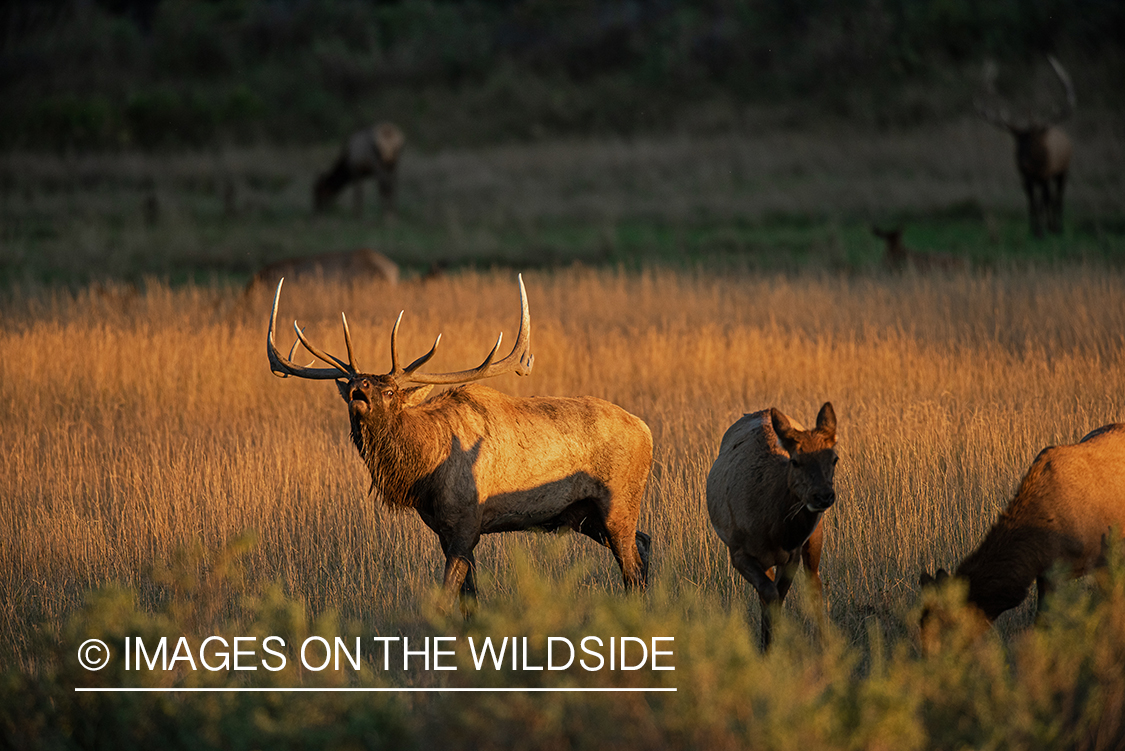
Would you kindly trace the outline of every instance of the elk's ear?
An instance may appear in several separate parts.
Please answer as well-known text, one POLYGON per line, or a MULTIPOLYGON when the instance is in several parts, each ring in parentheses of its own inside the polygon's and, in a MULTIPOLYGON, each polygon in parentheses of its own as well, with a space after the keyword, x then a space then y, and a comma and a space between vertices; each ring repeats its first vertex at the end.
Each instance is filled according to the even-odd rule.
POLYGON ((939 569, 933 577, 924 571, 920 576, 919 583, 922 587, 939 586, 946 582, 949 578, 948 572, 943 569, 939 569))
POLYGON ((412 407, 417 405, 424 401, 431 391, 433 387, 432 385, 424 385, 400 390, 403 407, 412 407))
POLYGON ((336 380, 335 383, 339 391, 341 398, 346 402, 350 402, 349 395, 349 383, 346 381, 336 380))
POLYGON ((775 408, 771 408, 770 413, 772 426, 782 448, 792 455, 798 448, 797 431, 793 429, 788 417, 775 408))
POLYGON ((818 414, 816 424, 816 431, 824 435, 830 447, 836 443, 836 430, 837 422, 834 410, 830 402, 825 402, 818 414))

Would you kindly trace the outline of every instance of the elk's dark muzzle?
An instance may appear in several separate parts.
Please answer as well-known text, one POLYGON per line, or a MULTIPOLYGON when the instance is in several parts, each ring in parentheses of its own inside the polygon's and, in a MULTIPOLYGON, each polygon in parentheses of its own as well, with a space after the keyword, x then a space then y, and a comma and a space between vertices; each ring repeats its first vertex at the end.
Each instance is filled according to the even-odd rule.
POLYGON ((818 494, 811 499, 807 505, 809 510, 815 512, 822 512, 834 505, 836 498, 833 491, 818 494))

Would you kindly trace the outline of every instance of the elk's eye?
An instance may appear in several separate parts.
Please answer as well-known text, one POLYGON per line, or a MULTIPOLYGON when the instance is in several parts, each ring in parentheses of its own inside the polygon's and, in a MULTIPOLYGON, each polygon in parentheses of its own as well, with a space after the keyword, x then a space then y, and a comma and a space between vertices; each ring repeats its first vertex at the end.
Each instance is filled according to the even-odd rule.
POLYGON ((383 398, 389 399, 394 396, 394 391, 390 389, 387 389, 382 392, 383 398))

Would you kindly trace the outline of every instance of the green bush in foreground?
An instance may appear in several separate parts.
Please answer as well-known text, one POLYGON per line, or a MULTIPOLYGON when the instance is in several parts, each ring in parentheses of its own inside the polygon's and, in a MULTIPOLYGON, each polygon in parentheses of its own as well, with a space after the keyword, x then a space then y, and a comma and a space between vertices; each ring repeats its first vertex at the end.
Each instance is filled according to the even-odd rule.
POLYGON ((1003 644, 994 632, 973 638, 971 619, 956 616, 964 592, 955 586, 934 595, 955 613, 934 649, 922 652, 910 638, 884 643, 881 625, 872 623, 867 636, 849 638, 815 612, 806 614, 807 627, 783 617, 771 653, 759 655, 741 613, 729 613, 705 595, 675 594, 658 585, 644 597, 587 588, 580 570, 554 580, 517 555, 505 594, 483 603, 470 622, 428 606, 431 615, 404 614, 398 634, 369 634, 361 624, 341 624, 331 612, 314 616, 275 585, 242 585, 237 557, 250 544, 241 539, 222 551, 185 555, 167 570, 154 573, 150 607, 140 607, 141 593, 110 586, 90 593, 86 606, 63 627, 47 626, 29 669, 4 673, 0 687, 0 728, 5 746, 17 748, 271 748, 304 747, 369 748, 441 745, 470 748, 686 747, 779 749, 1122 748, 1125 733, 1125 566, 1120 555, 1085 583, 1063 585, 1036 627, 1003 644), (283 670, 254 672, 173 670, 125 671, 119 659, 102 672, 83 671, 76 659, 78 643, 100 637, 119 655, 128 636, 154 645, 159 636, 182 634, 196 647, 207 635, 278 636, 285 640, 283 670), (543 663, 542 645, 548 635, 578 644, 587 636, 673 637, 663 662, 676 670, 540 670, 476 668, 466 640, 529 638, 533 663, 543 663), (417 645, 428 636, 452 637, 447 671, 423 671, 417 659, 409 672, 385 669, 381 651, 365 652, 360 670, 318 671, 300 667, 296 645, 315 635, 349 644, 357 637, 408 637, 417 645), (74 692, 78 686, 531 687, 676 687, 675 693, 170 693, 98 694, 74 692))

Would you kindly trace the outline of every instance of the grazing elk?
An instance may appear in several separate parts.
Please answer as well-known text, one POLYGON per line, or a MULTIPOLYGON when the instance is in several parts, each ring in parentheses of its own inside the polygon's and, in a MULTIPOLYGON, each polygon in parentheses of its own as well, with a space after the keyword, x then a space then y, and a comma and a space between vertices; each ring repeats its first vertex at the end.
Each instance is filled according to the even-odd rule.
POLYGON ((898 272, 911 268, 920 273, 924 273, 932 271, 949 272, 963 271, 967 269, 966 259, 946 253, 920 252, 907 248, 902 240, 904 231, 901 227, 885 230, 873 225, 872 234, 886 242, 886 252, 884 258, 884 265, 888 270, 898 272))
POLYGON ((372 280, 385 282, 390 285, 396 285, 399 279, 398 265, 382 254, 367 248, 351 251, 339 252, 285 259, 268 264, 258 271, 248 284, 245 291, 249 293, 261 287, 273 287, 283 278, 317 277, 342 281, 372 280))
POLYGON ((646 586, 651 541, 635 528, 652 461, 652 435, 643 421, 615 405, 593 397, 515 397, 472 382, 512 372, 525 376, 531 372, 530 320, 525 289, 520 277, 521 323, 511 354, 494 362, 501 340, 475 369, 444 373, 417 373, 435 353, 440 335, 429 352, 401 368, 395 344, 401 313, 390 334, 391 370, 383 375, 364 374, 356 363, 345 317, 343 327, 348 362, 316 349, 294 323, 299 343, 330 368, 299 367, 278 351, 273 340, 281 283, 277 287, 268 332, 268 356, 272 372, 280 376, 335 380, 349 411, 352 438, 385 505, 413 509, 438 537, 446 560, 443 587, 449 601, 458 590, 465 599, 476 593, 474 550, 482 534, 531 529, 555 530, 567 526, 609 547, 619 563, 627 590, 646 586), (427 399, 431 386, 464 384, 427 399))
MULTIPOLYGON (((1125 424, 1110 424, 1090 432, 1079 443, 1043 449, 1032 463, 1006 510, 1002 513, 978 547, 957 568, 954 576, 968 582, 967 600, 979 617, 980 631, 1005 611, 1016 607, 1026 598, 1031 584, 1036 582, 1040 610, 1050 585, 1049 573, 1054 564, 1062 563, 1071 577, 1079 577, 1101 562, 1108 533, 1115 527, 1119 534, 1125 531, 1125 424)), ((920 582, 924 587, 944 582, 950 576, 941 569, 934 578, 923 572, 920 582)), ((930 640, 925 630, 934 613, 928 610, 923 615, 923 642, 930 640)))
MULTIPOLYGON (((1014 118, 1006 108, 989 108, 978 102, 976 108, 979 115, 988 122, 1011 133, 1016 143, 1016 162, 1029 203, 1031 230, 1036 237, 1042 236, 1044 219, 1050 232, 1060 233, 1062 224, 1063 196, 1072 153, 1071 140, 1058 124, 1073 113, 1076 107, 1076 95, 1071 79, 1060 63, 1051 55, 1048 60, 1064 89, 1066 103, 1062 110, 1049 116, 1014 118)), ((986 71, 986 85, 990 92, 994 91, 995 68, 986 71)))
POLYGON ((821 588, 819 565, 823 542, 822 514, 835 503, 834 478, 836 462, 836 417, 831 403, 824 403, 817 417, 816 427, 809 432, 775 408, 745 415, 725 432, 718 455, 706 480, 707 505, 712 526, 729 550, 732 566, 757 589, 762 608, 761 644, 764 651, 771 641, 771 609, 782 604, 802 559, 818 592, 821 588))
POLYGON ((357 214, 362 213, 363 201, 361 181, 368 177, 374 177, 378 186, 384 215, 393 215, 397 164, 406 139, 401 131, 395 124, 384 122, 372 128, 361 130, 349 136, 336 160, 330 168, 317 179, 313 190, 314 208, 317 212, 325 210, 339 193, 349 184, 354 185, 355 209, 357 214))

